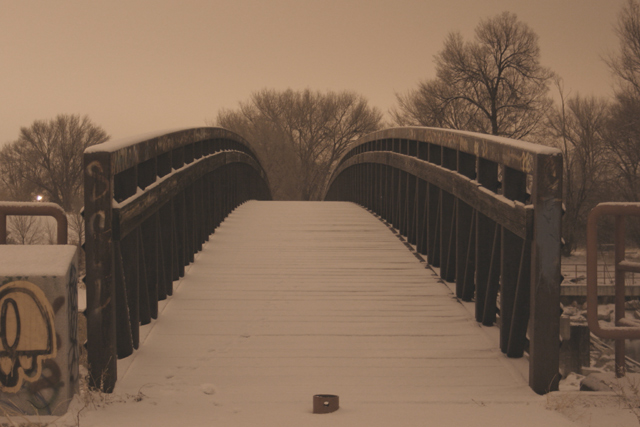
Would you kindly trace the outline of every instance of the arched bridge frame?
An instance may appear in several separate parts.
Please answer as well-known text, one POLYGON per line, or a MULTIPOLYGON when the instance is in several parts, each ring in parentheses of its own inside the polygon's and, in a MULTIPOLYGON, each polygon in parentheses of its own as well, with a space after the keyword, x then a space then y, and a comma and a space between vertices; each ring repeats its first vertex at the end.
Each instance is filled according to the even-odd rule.
POLYGON ((490 326, 498 320, 501 326, 500 348, 508 357, 522 357, 526 350, 529 356, 529 385, 539 394, 558 389, 559 356, 560 258, 562 202, 562 157, 560 151, 551 147, 487 135, 433 128, 406 127, 389 129, 373 133, 356 142, 341 160, 330 179, 325 200, 348 200, 362 205, 392 224, 434 266, 440 268, 441 278, 456 283, 456 296, 465 301, 475 300, 477 322, 490 326))
POLYGON ((184 267, 194 260, 194 255, 215 229, 234 208, 250 199, 271 199, 267 177, 254 152, 242 137, 225 129, 208 127, 173 131, 109 142, 88 148, 84 153, 85 203, 85 234, 88 346, 91 385, 108 392, 112 391, 117 378, 117 359, 130 355, 139 345, 139 325, 148 323, 158 316, 158 301, 172 294, 172 282, 184 275, 184 267))

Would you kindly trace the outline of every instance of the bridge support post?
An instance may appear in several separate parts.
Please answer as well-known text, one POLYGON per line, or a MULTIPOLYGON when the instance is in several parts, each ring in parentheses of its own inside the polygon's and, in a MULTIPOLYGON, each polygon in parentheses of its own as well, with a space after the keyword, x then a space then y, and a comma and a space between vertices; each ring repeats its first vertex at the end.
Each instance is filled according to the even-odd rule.
MULTIPOLYGON (((79 364, 77 278, 77 249, 75 245, 3 245, 0 248, 0 326, 2 333, 0 344, 2 363, 0 370, 0 406, 4 420, 10 421, 11 425, 17 425, 7 417, 18 419, 25 415, 51 415, 60 416, 65 414, 73 397, 79 390, 79 364)), ((29 423, 29 425, 44 425, 39 423, 29 423)))
POLYGON ((84 172, 85 184, 85 248, 87 271, 85 280, 87 291, 87 304, 86 313, 88 333, 88 350, 90 370, 90 385, 110 393, 113 389, 117 378, 116 311, 114 296, 116 292, 113 269, 112 212, 112 203, 114 187, 113 175, 111 171, 111 159, 109 153, 97 153, 85 154, 84 172))
POLYGON ((559 374, 559 358, 560 284, 561 280, 560 257, 562 202, 562 155, 544 155, 540 154, 535 157, 533 176, 532 200, 535 207, 533 217, 533 242, 532 246, 530 318, 529 327, 530 348, 529 385, 537 394, 558 390, 559 374))

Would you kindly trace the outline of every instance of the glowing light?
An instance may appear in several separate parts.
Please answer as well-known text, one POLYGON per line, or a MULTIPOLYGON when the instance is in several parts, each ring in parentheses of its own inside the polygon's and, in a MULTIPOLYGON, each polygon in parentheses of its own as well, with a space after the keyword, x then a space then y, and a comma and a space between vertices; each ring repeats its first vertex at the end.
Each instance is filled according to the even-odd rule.
POLYGON ((43 197, 44 196, 38 195, 37 194, 36 200, 38 201, 42 201, 43 197))

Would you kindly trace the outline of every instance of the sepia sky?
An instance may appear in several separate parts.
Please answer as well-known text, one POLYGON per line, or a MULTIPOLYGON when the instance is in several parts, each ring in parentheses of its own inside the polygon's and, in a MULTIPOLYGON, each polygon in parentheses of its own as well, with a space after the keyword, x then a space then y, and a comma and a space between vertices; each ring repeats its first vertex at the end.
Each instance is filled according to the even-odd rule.
POLYGON ((478 21, 509 9, 538 33, 543 63, 564 78, 565 89, 585 95, 612 96, 612 78, 602 58, 618 47, 613 27, 624 0, 202 0, 0 0, 0 145, 16 139, 21 126, 28 126, 36 119, 50 119, 61 113, 87 115, 114 138, 170 128, 205 125, 222 108, 234 108, 254 91, 264 88, 278 89, 353 90, 365 96, 371 104, 386 112, 395 102, 395 94, 415 87, 419 81, 435 77, 433 57, 441 48, 448 32, 459 31, 469 40, 478 21))

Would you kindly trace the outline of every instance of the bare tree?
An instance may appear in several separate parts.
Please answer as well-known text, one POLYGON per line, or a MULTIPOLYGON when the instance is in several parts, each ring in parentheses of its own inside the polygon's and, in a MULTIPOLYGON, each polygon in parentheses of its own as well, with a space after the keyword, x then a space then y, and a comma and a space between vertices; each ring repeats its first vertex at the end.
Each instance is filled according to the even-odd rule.
MULTIPOLYGON (((611 164, 615 174, 613 182, 617 198, 624 201, 640 202, 640 3, 636 0, 628 0, 619 15, 616 30, 619 42, 619 51, 609 57, 607 62, 616 81, 616 90, 609 127, 609 133, 606 140, 609 153, 612 160, 611 164)), ((640 229, 633 226, 630 232, 636 244, 640 247, 640 229)))
POLYGON ((11 149, 7 144, 0 152, 0 182, 3 188, 2 200, 23 201, 34 201, 39 190, 34 183, 23 178, 23 172, 17 166, 21 161, 17 152, 11 149))
POLYGON ((617 81, 618 87, 618 94, 631 92, 636 96, 640 96, 640 3, 636 0, 627 0, 627 2, 619 14, 615 30, 618 37, 619 45, 619 51, 609 56, 606 61, 617 81))
POLYGON ((392 108, 390 112, 393 120, 398 126, 425 126, 466 130, 477 130, 482 127, 478 120, 478 108, 462 99, 453 99, 454 89, 447 86, 444 81, 436 79, 420 83, 417 89, 408 92, 404 94, 397 94, 398 108, 392 108), (446 104, 442 99, 450 99, 446 104))
POLYGON ((607 146, 612 159, 612 165, 616 174, 615 181, 618 195, 622 200, 634 202, 640 201, 640 99, 620 94, 616 96, 616 101, 612 107, 612 114, 607 141, 607 146))
POLYGON ((556 80, 560 97, 560 106, 550 110, 547 120, 549 134, 547 140, 555 141, 555 145, 563 152, 563 199, 566 211, 563 217, 563 238, 565 242, 562 253, 569 256, 580 244, 584 244, 587 215, 596 204, 605 199, 605 188, 609 178, 606 148, 606 138, 610 117, 610 105, 606 100, 594 97, 584 98, 578 95, 566 99, 560 81, 556 80))
POLYGON ((22 127, 18 140, 4 147, 0 152, 0 178, 18 200, 23 199, 27 193, 35 191, 42 192, 46 199, 59 205, 67 212, 78 210, 82 202, 83 177, 82 154, 87 147, 107 141, 109 137, 101 127, 93 124, 87 116, 82 117, 75 115, 59 115, 54 119, 47 121, 37 120, 29 127, 22 127))
POLYGON ((494 17, 481 21, 475 30, 474 42, 465 42, 459 33, 451 33, 445 41, 443 50, 435 56, 437 76, 435 80, 427 81, 420 84, 419 88, 404 95, 396 95, 400 106, 392 111, 392 116, 397 124, 415 124, 462 129, 516 138, 525 138, 538 128, 552 102, 547 95, 552 72, 539 64, 540 53, 537 35, 529 26, 518 20, 515 14, 505 12, 494 17))
POLYGON ((53 245, 57 244, 57 225, 54 221, 50 221, 54 218, 48 217, 40 217, 38 218, 45 221, 41 221, 41 239, 42 243, 46 244, 53 245))
POLYGON ((7 239, 9 243, 22 245, 37 244, 43 243, 42 226, 41 228, 40 218, 32 216, 8 216, 7 221, 7 228, 8 234, 7 239))
POLYGON ((217 124, 235 131, 254 141, 262 139, 265 143, 257 143, 258 149, 267 160, 266 165, 270 180, 291 187, 295 185, 298 198, 304 200, 314 200, 320 197, 332 168, 353 141, 379 128, 382 116, 376 108, 369 107, 367 102, 363 97, 351 92, 314 92, 310 90, 296 91, 290 89, 285 91, 265 90, 253 93, 249 101, 241 104, 238 111, 223 111, 218 115, 217 124))
POLYGON ((272 196, 278 200, 295 200, 299 198, 300 186, 296 180, 291 179, 291 176, 298 176, 300 167, 296 154, 292 148, 286 145, 287 139, 277 127, 262 115, 249 103, 241 103, 239 110, 221 110, 217 117, 217 123, 213 123, 243 135, 251 144, 268 176, 272 196))

